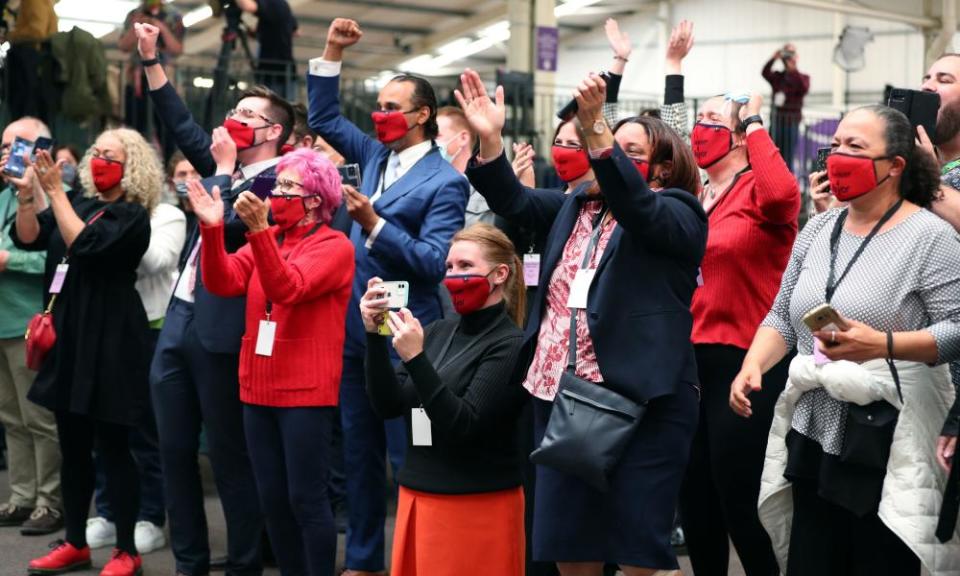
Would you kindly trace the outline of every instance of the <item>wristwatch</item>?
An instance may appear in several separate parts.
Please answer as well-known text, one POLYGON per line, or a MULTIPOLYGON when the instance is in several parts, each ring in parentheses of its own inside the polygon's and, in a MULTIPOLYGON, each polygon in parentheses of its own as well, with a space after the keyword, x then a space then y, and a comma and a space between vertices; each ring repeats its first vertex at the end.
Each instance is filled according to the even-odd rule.
POLYGON ((594 133, 598 135, 602 135, 606 129, 606 121, 602 118, 598 118, 600 119, 595 120, 592 128, 594 133))
POLYGON ((159 58, 155 57, 150 59, 141 59, 141 66, 145 68, 148 67, 160 64, 159 58))
POLYGON ((739 131, 744 132, 750 124, 759 123, 762 127, 763 123, 763 118, 759 115, 753 115, 746 118, 740 123, 739 127, 739 131))

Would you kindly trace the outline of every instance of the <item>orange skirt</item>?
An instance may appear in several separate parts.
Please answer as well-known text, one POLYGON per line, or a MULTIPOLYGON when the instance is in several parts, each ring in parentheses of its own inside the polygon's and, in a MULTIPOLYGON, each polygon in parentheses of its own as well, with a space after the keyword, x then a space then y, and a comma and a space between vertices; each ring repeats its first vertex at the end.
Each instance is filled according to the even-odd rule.
POLYGON ((474 574, 488 574, 500 576, 523 576, 525 561, 524 497, 521 487, 496 492, 464 495, 448 495, 420 492, 400 486, 392 553, 391 576, 462 576, 474 574))

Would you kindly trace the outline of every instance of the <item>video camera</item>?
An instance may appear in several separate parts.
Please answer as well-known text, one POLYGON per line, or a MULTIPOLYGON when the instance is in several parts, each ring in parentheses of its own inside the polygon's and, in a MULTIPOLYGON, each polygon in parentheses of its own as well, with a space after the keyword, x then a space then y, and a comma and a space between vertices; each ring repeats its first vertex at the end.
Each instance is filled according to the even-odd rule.
POLYGON ((242 11, 233 0, 208 0, 208 3, 212 10, 215 17, 226 16, 227 30, 231 32, 236 32, 240 30, 241 17, 242 11))

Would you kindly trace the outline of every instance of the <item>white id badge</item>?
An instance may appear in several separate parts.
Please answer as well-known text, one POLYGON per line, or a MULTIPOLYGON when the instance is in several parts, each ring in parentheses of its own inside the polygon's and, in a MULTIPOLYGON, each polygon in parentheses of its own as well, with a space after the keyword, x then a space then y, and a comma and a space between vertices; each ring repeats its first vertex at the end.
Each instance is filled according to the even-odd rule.
POLYGON ((69 265, 65 263, 61 263, 56 266, 55 273, 50 285, 49 292, 52 294, 58 294, 61 292, 69 267, 69 265))
POLYGON ((432 446, 432 435, 431 422, 426 412, 422 407, 411 409, 412 444, 415 446, 432 446))
POLYGON ((589 289, 597 269, 578 269, 575 277, 570 287, 570 292, 567 303, 567 308, 584 309, 587 307, 587 302, 589 289))
POLYGON ((698 273, 696 279, 696 283, 698 287, 700 287, 704 286, 704 281, 702 272, 702 268, 698 268, 698 273))
POLYGON ((276 329, 276 322, 268 320, 261 320, 259 324, 259 328, 255 351, 255 355, 266 356, 272 356, 276 329))
POLYGON ((540 254, 529 253, 524 255, 523 260, 523 272, 525 284, 528 287, 536 287, 538 284, 540 272, 540 254))

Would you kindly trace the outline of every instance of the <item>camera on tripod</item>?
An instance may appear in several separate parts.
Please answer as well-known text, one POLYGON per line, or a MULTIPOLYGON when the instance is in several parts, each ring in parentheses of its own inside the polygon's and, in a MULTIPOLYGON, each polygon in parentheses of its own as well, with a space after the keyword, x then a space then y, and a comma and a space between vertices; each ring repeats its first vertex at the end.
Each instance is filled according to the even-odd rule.
POLYGON ((227 26, 226 27, 227 31, 238 33, 240 29, 242 11, 233 0, 208 0, 208 3, 213 11, 215 17, 225 16, 227 26))

